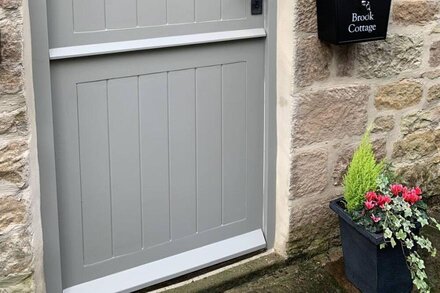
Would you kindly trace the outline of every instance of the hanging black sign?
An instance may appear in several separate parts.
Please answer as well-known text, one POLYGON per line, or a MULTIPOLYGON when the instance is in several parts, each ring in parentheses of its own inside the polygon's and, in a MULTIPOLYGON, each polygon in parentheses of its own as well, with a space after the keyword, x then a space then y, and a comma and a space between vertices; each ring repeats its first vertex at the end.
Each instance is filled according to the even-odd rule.
POLYGON ((391 0, 317 0, 318 28, 318 33, 321 40, 335 44, 339 44, 361 42, 385 39, 387 32, 390 9, 391 4, 391 0))

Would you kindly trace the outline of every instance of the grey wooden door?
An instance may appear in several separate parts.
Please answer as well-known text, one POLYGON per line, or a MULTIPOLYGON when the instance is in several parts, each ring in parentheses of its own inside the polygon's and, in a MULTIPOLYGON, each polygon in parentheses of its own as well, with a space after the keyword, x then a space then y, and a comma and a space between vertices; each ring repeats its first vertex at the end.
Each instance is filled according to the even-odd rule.
POLYGON ((264 87, 264 55, 263 15, 251 15, 250 0, 49 0, 48 5, 52 85, 63 285, 70 292, 85 292, 89 290, 78 286, 95 280, 261 229, 263 224, 264 87), (239 34, 246 35, 246 39, 239 38, 239 34))

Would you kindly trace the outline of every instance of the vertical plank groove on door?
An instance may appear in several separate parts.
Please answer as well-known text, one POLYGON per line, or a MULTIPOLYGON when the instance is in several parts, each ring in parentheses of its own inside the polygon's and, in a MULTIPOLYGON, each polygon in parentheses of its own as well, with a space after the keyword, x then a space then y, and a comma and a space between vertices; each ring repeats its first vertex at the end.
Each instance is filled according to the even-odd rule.
POLYGON ((138 25, 142 27, 143 26, 150 26, 163 25, 167 23, 167 0, 156 1, 158 0, 137 0, 138 10, 138 25))
POLYGON ((109 155, 108 145, 107 118, 107 85, 106 81, 101 81, 82 84, 77 85, 78 101, 78 124, 80 155, 80 167, 82 210, 83 234, 83 249, 84 265, 88 265, 111 258, 113 256, 112 247, 111 210, 109 167, 108 155, 109 155))
POLYGON ((73 0, 73 22, 74 32, 78 32, 97 31, 105 30, 106 26, 105 21, 105 9, 104 0, 73 0))
POLYGON ((222 8, 221 16, 222 20, 241 19, 246 18, 246 4, 251 1, 245 0, 221 0, 222 2, 221 6, 222 8))
POLYGON ((200 22, 211 21, 220 20, 221 18, 221 0, 195 0, 196 14, 195 18, 196 22, 200 22))
POLYGON ((222 217, 221 174, 222 165, 221 156, 221 84, 221 66, 214 66, 210 67, 198 68, 196 72, 196 96, 197 150, 197 167, 198 220, 199 233, 222 225, 222 217))
POLYGON ((246 134, 246 63, 242 63, 228 64, 223 66, 223 120, 223 164, 224 168, 223 183, 224 197, 223 201, 224 217, 223 215, 224 224, 235 222, 246 218, 246 134))
POLYGON ((167 91, 166 95, 167 99, 167 146, 168 168, 168 190, 169 212, 169 239, 171 242, 173 238, 172 235, 173 235, 172 230, 172 208, 171 187, 171 158, 170 153, 171 149, 170 145, 171 141, 170 114, 170 71, 166 72, 167 91))
MULTIPOLYGON (((198 163, 199 165, 198 156, 198 129, 197 125, 198 117, 197 108, 198 98, 197 93, 198 95, 197 88, 197 68, 195 68, 193 72, 194 76, 194 130, 195 128, 194 135, 194 142, 195 150, 194 148, 195 168, 195 176, 194 180, 195 192, 195 215, 196 233, 200 232, 199 231, 199 220, 198 222, 199 214, 199 200, 198 177, 199 168, 198 163)), ((195 6, 195 2, 194 0, 194 4, 195 6)))
POLYGON ((144 212, 143 205, 144 207, 143 196, 143 172, 142 163, 143 159, 142 148, 142 132, 143 128, 141 124, 141 106, 140 87, 141 77, 137 76, 137 107, 138 129, 138 152, 139 159, 138 163, 139 171, 139 198, 140 210, 141 218, 140 216, 141 234, 141 247, 142 251, 145 247, 144 218, 144 212))
POLYGON ((137 77, 124 78, 109 80, 108 89, 110 144, 111 185, 112 189, 113 211, 114 252, 116 256, 135 252, 140 250, 142 246, 141 209, 139 202, 141 194, 140 187, 139 160, 139 143, 138 92, 137 77))
POLYGON ((137 25, 137 10, 136 12, 137 5, 136 0, 105 0, 106 18, 106 29, 112 29, 135 28, 137 25))
POLYGON ((107 134, 108 142, 107 140, 108 150, 108 157, 109 171, 108 169, 109 184, 110 210, 110 217, 111 239, 111 247, 112 255, 114 258, 115 254, 114 246, 113 217, 113 211, 112 178, 111 156, 110 134, 110 128, 109 117, 110 113, 109 106, 109 97, 108 93, 109 89, 109 80, 106 80, 106 98, 107 130, 107 134))
POLYGON ((142 190, 144 218, 144 247, 150 247, 170 241, 169 188, 168 131, 167 73, 158 73, 139 77, 141 136, 140 143, 141 141, 142 190))
POLYGON ((221 68, 221 87, 220 91, 221 107, 220 111, 221 117, 221 131, 220 135, 221 139, 221 155, 220 153, 221 161, 221 222, 222 226, 225 222, 224 205, 224 129, 223 125, 224 123, 223 121, 224 117, 223 112, 224 114, 224 90, 223 92, 224 84, 224 66, 222 63, 221 68))
POLYGON ((170 109, 169 113, 170 123, 170 172, 171 182, 170 192, 171 196, 172 228, 172 239, 175 240, 197 233, 196 207, 195 164, 195 106, 194 69, 175 71, 169 73, 169 105, 170 109))
POLYGON ((167 23, 174 24, 191 23, 195 21, 195 13, 194 0, 167 0, 167 23))

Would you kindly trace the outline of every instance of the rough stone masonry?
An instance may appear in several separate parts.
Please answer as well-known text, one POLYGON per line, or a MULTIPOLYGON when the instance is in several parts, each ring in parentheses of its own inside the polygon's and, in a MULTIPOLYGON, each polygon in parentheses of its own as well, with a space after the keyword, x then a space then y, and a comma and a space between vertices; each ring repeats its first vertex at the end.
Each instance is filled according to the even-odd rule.
POLYGON ((36 288, 34 282, 34 245, 33 241, 34 233, 32 229, 32 204, 29 180, 30 176, 30 146, 31 139, 28 118, 23 60, 24 56, 23 45, 23 8, 21 0, 0 0, 1 59, 0 64, 0 289, 0 293, 19 292, 34 292, 36 288))
POLYGON ((330 251, 337 251, 339 240, 337 218, 329 211, 328 202, 342 194, 342 179, 355 148, 368 125, 373 125, 373 139, 378 158, 387 157, 408 182, 417 182, 426 190, 429 197, 440 194, 440 39, 439 2, 426 0, 393 0, 389 31, 387 40, 353 45, 335 46, 318 41, 315 0, 290 1, 292 18, 292 85, 289 98, 283 97, 279 104, 289 104, 290 126, 290 172, 288 204, 289 226, 287 254, 292 257, 310 256, 330 251))

